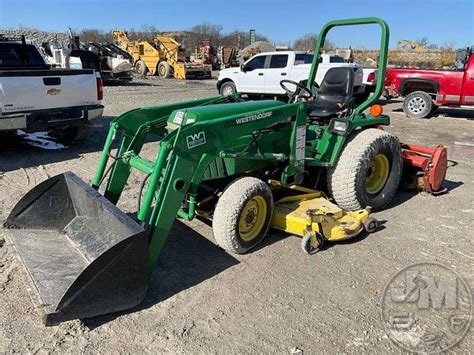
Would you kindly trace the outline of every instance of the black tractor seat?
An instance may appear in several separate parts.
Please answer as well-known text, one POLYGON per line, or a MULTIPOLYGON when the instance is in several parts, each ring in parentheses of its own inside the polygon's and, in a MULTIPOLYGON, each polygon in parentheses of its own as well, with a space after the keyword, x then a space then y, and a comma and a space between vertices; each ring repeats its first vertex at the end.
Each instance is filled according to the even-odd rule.
POLYGON ((321 118, 328 119, 334 117, 341 111, 351 108, 353 100, 354 68, 350 67, 336 67, 328 70, 325 75, 315 98, 307 103, 307 114, 310 119, 317 119, 321 118))

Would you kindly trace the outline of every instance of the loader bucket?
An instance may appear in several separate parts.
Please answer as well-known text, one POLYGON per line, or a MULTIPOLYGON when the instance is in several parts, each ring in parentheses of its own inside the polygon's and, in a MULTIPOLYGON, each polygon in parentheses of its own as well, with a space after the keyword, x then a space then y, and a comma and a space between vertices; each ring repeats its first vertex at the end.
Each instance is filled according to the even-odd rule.
POLYGON ((4 224, 8 235, 29 275, 32 282, 31 295, 35 304, 44 314, 43 318, 46 325, 53 325, 66 320, 86 318, 127 309, 135 306, 141 302, 146 294, 148 283, 147 265, 148 261, 148 239, 145 230, 132 219, 74 174, 69 172, 48 179, 31 190, 17 203, 4 224))

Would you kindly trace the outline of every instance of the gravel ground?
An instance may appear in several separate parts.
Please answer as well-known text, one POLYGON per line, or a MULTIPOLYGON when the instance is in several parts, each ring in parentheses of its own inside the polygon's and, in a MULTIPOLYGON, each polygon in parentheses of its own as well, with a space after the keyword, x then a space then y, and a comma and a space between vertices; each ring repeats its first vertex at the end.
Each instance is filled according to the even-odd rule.
MULTIPOLYGON (((8 241, 0 244, 0 352, 94 352, 135 352, 284 353, 297 348, 309 353, 332 352, 400 352, 384 332, 381 320, 381 299, 384 287, 392 274, 413 262, 438 261, 456 271, 473 287, 474 173, 474 111, 440 109, 437 116, 429 120, 411 120, 402 115, 400 102, 386 102, 385 111, 392 117, 392 124, 388 129, 406 142, 430 145, 441 143, 449 148, 450 167, 447 176, 449 193, 436 197, 401 191, 387 209, 374 215, 384 224, 377 233, 348 242, 329 245, 326 249, 313 256, 302 254, 300 247, 300 239, 272 231, 260 248, 246 255, 231 255, 216 247, 209 224, 198 221, 186 223, 176 221, 150 282, 150 288, 144 304, 130 311, 81 321, 73 321, 45 329, 26 292, 27 277, 8 241)), ((20 197, 38 183, 56 174, 72 170, 87 182, 92 178, 110 119, 131 108, 215 95, 215 80, 181 82, 170 80, 149 79, 136 82, 128 86, 114 86, 105 88, 105 117, 92 122, 89 134, 73 146, 60 150, 47 150, 33 146, 24 138, 15 139, 0 156, 0 213, 5 217, 20 197)), ((134 212, 140 176, 133 174, 118 206, 127 212, 134 212)), ((466 353, 474 347, 471 331, 453 350, 466 353)), ((153 159, 155 143, 147 143, 143 154, 153 159)))

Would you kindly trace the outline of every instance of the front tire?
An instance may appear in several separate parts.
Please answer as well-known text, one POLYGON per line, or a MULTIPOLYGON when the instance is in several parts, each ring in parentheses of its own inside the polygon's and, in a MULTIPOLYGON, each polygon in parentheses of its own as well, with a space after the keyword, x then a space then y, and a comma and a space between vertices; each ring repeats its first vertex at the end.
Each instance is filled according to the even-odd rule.
POLYGON ((214 236, 218 244, 227 251, 239 254, 245 253, 254 247, 263 240, 268 230, 271 220, 273 212, 273 198, 271 190, 266 183, 259 179, 252 177, 244 177, 233 181, 226 188, 219 199, 215 209, 212 224, 214 236))
POLYGON ((135 71, 138 76, 143 78, 144 77, 145 77, 148 71, 148 69, 146 65, 143 61, 139 60, 141 61, 137 61, 135 65, 135 71))
POLYGON ((426 118, 432 111, 433 105, 433 101, 431 97, 428 93, 421 91, 415 91, 406 96, 403 103, 403 110, 408 117, 415 118, 426 118))
POLYGON ((362 131, 349 138, 335 166, 328 170, 328 190, 336 202, 341 208, 349 210, 356 210, 370 206, 375 210, 380 210, 392 200, 398 188, 402 173, 402 157, 400 143, 396 137, 382 130, 371 128, 362 131))
POLYGON ((163 78, 167 78, 170 77, 171 71, 170 65, 167 62, 163 61, 159 63, 158 66, 157 70, 158 70, 159 77, 163 78))
POLYGON ((228 96, 236 93, 237 91, 235 84, 231 81, 227 81, 222 84, 219 91, 220 95, 224 96, 228 96))

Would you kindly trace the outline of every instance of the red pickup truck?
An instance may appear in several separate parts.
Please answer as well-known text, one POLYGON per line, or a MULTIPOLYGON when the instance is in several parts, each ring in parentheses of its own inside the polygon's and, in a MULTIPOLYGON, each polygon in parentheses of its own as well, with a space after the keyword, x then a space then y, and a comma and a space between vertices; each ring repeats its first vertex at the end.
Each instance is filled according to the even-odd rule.
POLYGON ((434 110, 440 106, 449 106, 474 105, 474 47, 462 50, 458 50, 456 54, 456 67, 459 69, 449 70, 392 69, 386 69, 385 88, 388 95, 395 97, 400 96, 404 97, 403 110, 408 117, 420 118, 424 118, 430 115, 434 110))

